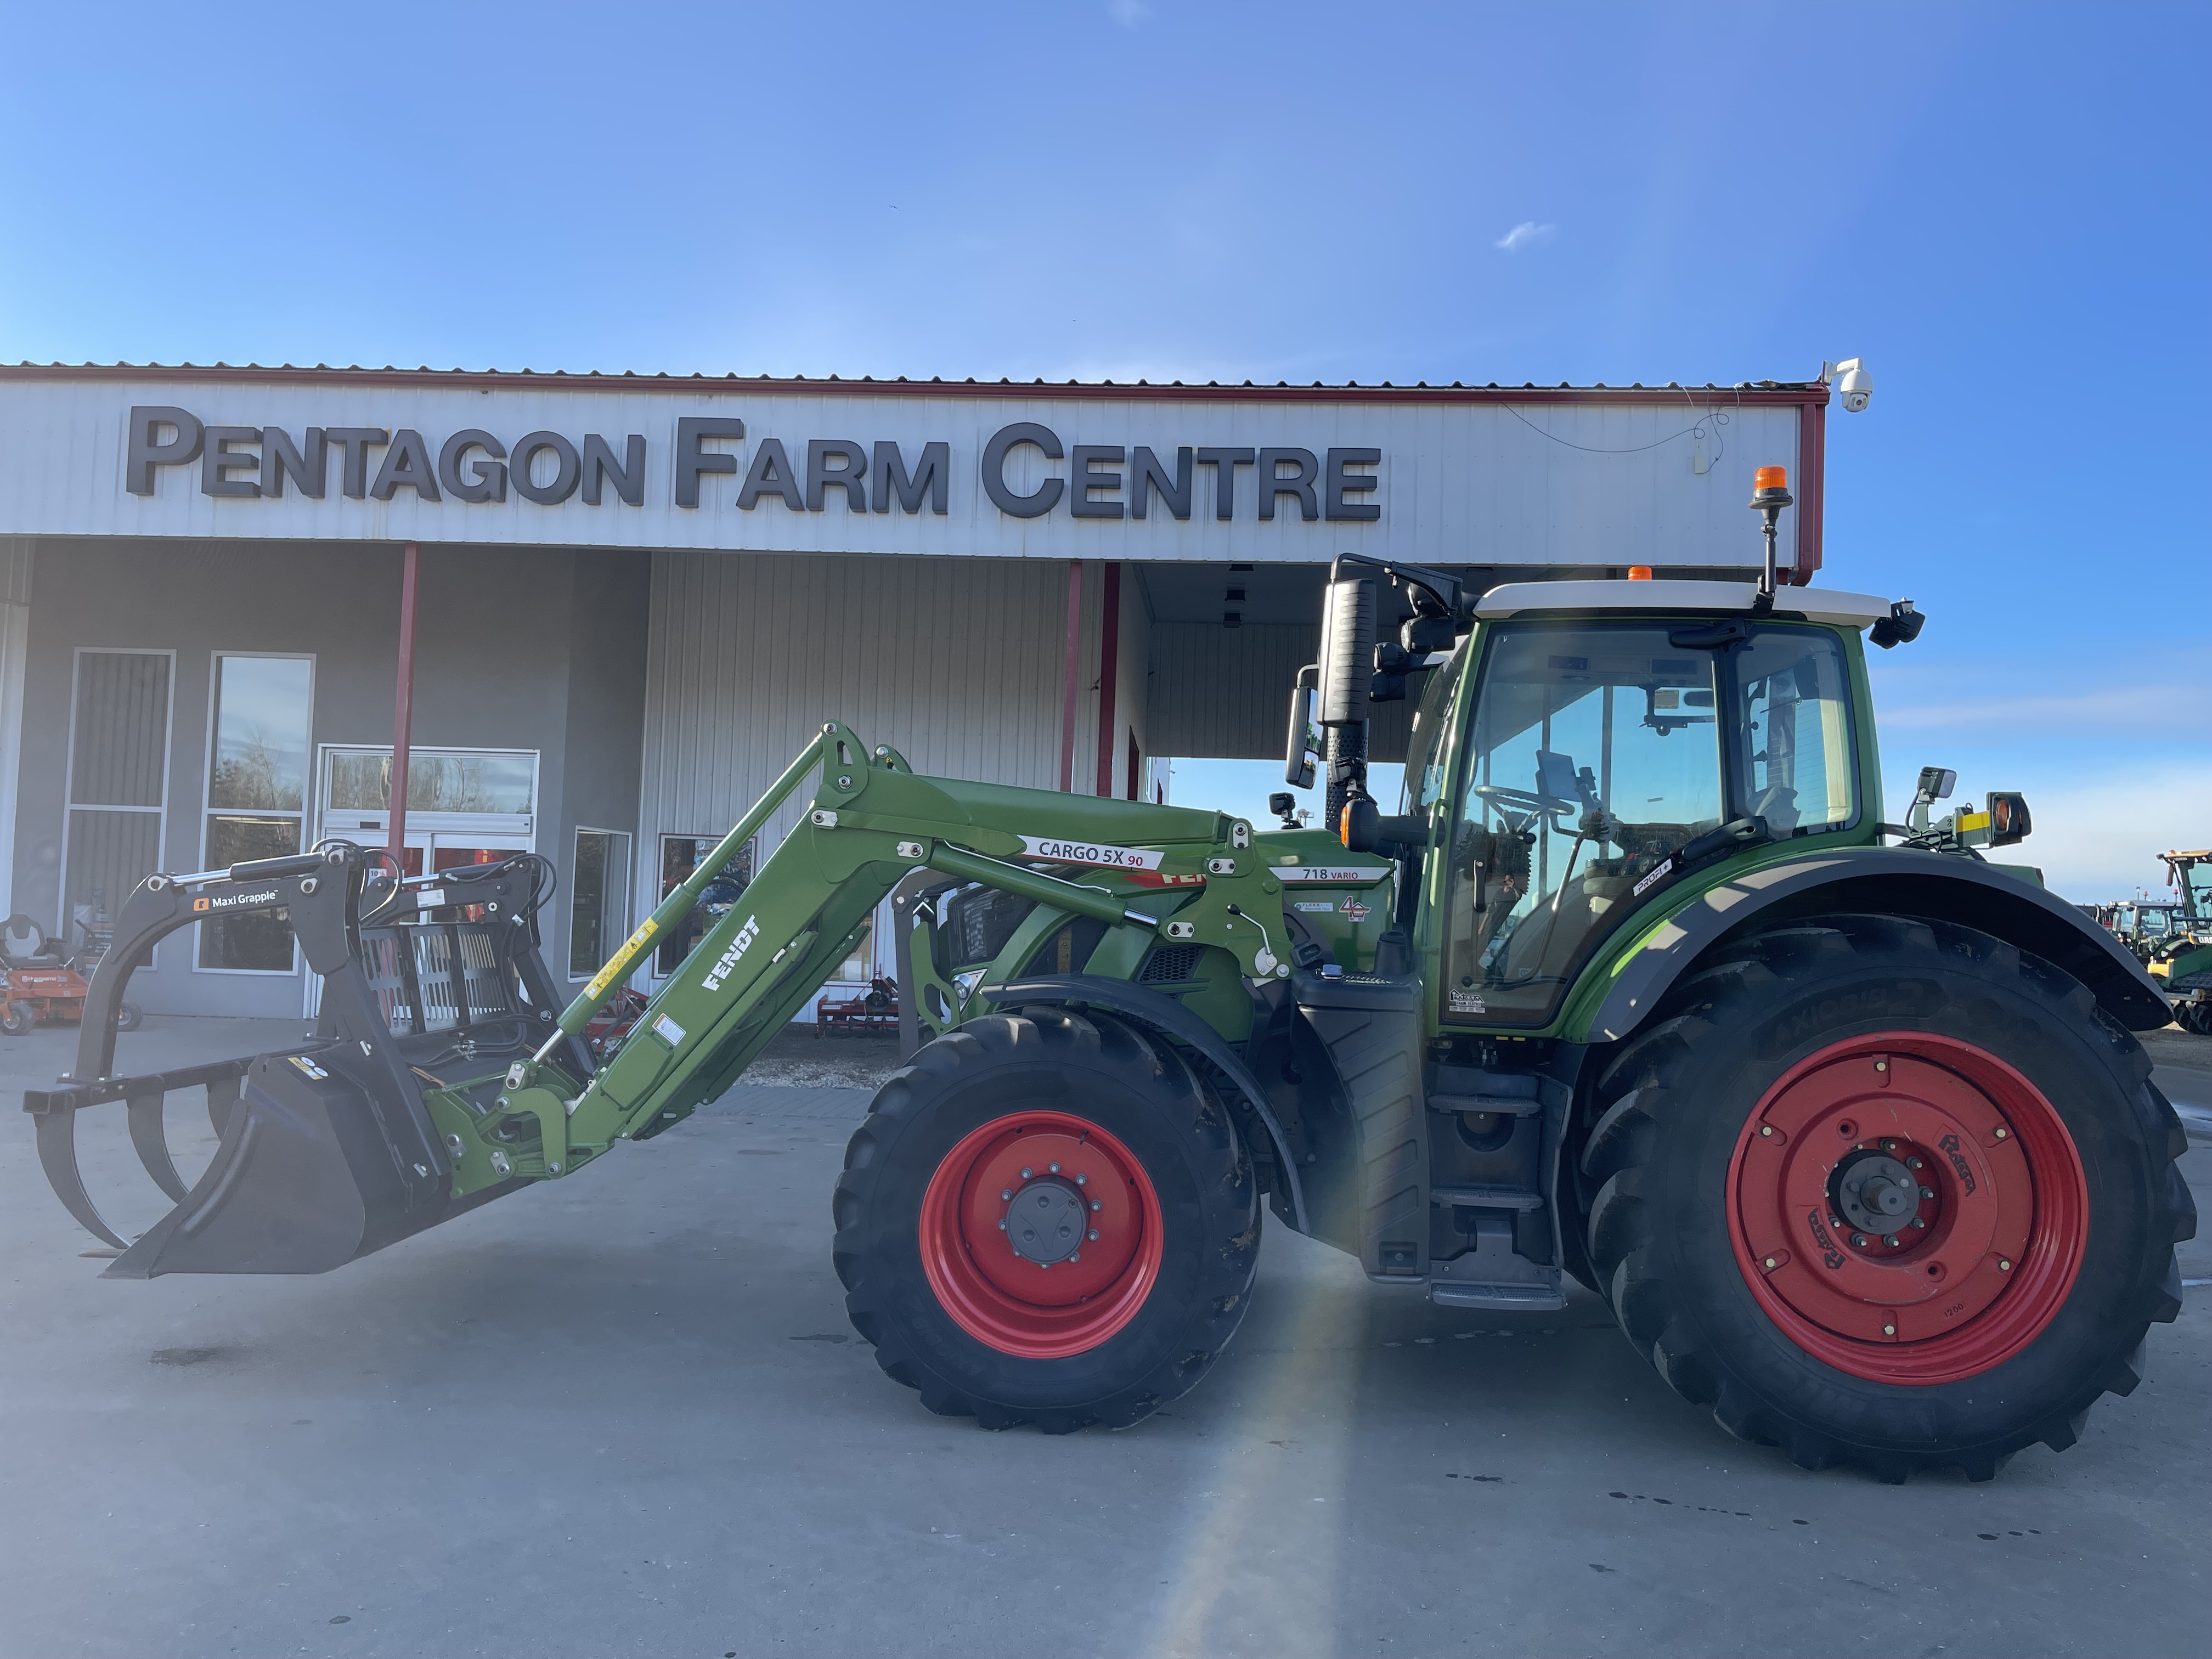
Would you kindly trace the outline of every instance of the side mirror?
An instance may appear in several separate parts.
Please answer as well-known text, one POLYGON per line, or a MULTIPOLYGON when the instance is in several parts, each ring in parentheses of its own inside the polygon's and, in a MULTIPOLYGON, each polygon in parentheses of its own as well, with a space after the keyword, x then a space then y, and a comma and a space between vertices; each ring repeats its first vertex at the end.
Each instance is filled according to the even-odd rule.
POLYGON ((1311 788, 1316 780, 1316 769, 1321 749, 1320 735, 1316 721, 1317 668, 1310 665, 1302 669, 1291 695, 1285 750, 1285 781, 1299 789, 1311 788))
POLYGON ((1994 848, 2016 844, 2032 832, 2032 817, 2023 795, 2015 792, 1990 792, 1985 798, 1985 809, 1989 820, 1989 845, 1994 848))
POLYGON ((1370 580, 1340 580, 1329 583, 1325 590, 1319 665, 1320 723, 1326 726, 1358 726, 1367 721, 1376 639, 1376 584, 1370 580))

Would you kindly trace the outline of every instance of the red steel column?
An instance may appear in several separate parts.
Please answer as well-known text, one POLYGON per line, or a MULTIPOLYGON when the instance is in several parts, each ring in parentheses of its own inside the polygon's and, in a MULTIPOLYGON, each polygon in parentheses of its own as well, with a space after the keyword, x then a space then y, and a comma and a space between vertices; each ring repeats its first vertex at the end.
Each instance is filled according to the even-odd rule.
POLYGON ((1060 750, 1060 787, 1062 793, 1073 792, 1076 721, 1079 674, 1083 565, 1080 560, 1069 562, 1064 674, 1064 708, 1060 750))
POLYGON ((1826 388, 1820 399, 1801 404, 1799 472, 1797 498, 1797 549, 1791 580, 1797 586, 1809 586, 1823 561, 1826 388))
POLYGON ((1121 562, 1109 561, 1103 565, 1103 610, 1101 639, 1100 695, 1097 750, 1097 796, 1112 798, 1115 758, 1116 705, 1121 579, 1121 562))
POLYGON ((411 721, 411 695, 416 616, 419 544, 410 542, 405 544, 403 563, 394 741, 392 763, 388 845, 392 855, 403 874, 407 792, 411 721))

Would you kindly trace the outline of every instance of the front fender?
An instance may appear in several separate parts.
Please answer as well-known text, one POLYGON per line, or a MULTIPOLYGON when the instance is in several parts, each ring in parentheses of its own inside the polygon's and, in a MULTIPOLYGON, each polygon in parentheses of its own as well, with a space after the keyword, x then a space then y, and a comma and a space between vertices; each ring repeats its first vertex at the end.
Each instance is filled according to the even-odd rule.
POLYGON ((1992 935, 2050 961, 2082 981, 2107 1012, 2132 1031, 2158 1029, 2172 1018, 2165 996, 2131 952, 2074 907, 2018 878, 1975 860, 1901 848, 1844 848, 1768 865, 1720 882, 1649 930, 1614 966, 1609 987, 1581 1030, 1583 1042, 1618 1041, 1645 1020, 1680 976, 1723 938, 1750 928, 1820 914, 1867 913, 1952 921, 1992 935))
POLYGON ((977 999, 995 1005, 1051 1004, 1098 1006, 1152 1030, 1200 1054, 1238 1090, 1267 1131, 1298 1231, 1310 1231, 1297 1161, 1260 1084, 1224 1038, 1202 1019, 1170 997, 1126 981, 1093 975, 1039 975, 977 988, 977 999))

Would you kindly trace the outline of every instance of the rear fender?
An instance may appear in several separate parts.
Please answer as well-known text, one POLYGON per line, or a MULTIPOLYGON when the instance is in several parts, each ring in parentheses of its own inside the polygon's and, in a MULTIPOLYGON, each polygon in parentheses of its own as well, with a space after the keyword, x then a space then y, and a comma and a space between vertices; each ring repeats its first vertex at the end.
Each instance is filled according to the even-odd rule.
POLYGON ((1862 913, 1951 921, 1984 932, 2051 962, 2081 980, 2113 1018, 2132 1031, 2158 1029, 2172 1018, 2166 998, 2131 952, 2072 906, 2016 876, 1974 860, 1899 848, 1844 848, 1762 866, 1723 881, 1650 930, 1619 963, 1594 1011, 1573 1036, 1590 1043, 1620 1040, 1647 1019, 1674 983, 1714 945, 1732 934, 1815 915, 1862 913))
POLYGON ((1098 1007, 1197 1052, 1240 1094, 1265 1129, 1297 1231, 1310 1231, 1299 1166, 1291 1145, 1259 1082, 1230 1044, 1206 1022, 1167 995, 1124 981, 1091 975, 1038 975, 977 988, 976 1000, 996 1006, 1055 1005, 1098 1007))

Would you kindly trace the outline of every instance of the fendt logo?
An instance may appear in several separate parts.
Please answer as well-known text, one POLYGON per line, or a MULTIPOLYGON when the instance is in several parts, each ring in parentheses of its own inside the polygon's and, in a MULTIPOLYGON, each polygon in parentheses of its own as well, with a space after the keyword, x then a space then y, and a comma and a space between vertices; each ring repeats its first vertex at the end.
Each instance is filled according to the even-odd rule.
POLYGON ((719 989, 728 975, 760 934, 757 916, 750 916, 702 982, 703 988, 712 991, 719 989))

